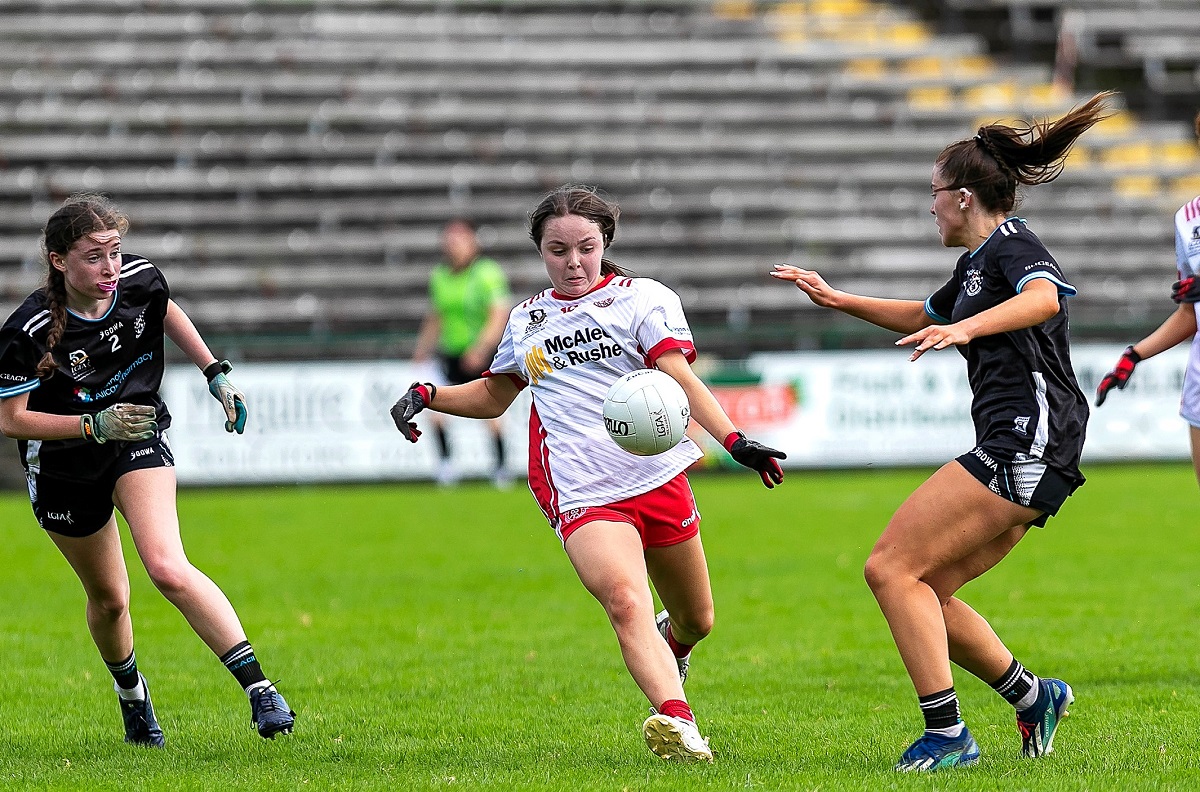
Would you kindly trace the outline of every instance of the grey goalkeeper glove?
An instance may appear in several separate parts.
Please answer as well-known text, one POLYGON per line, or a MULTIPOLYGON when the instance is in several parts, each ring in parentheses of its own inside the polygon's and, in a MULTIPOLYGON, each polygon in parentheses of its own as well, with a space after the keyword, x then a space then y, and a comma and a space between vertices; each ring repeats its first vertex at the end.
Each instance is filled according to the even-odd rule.
POLYGON ((158 433, 155 408, 150 406, 121 403, 107 408, 93 415, 86 414, 79 418, 82 438, 102 444, 110 440, 129 442, 149 440, 158 433))
POLYGON ((233 368, 227 359, 219 362, 214 362, 204 369, 210 393, 220 402, 226 414, 225 430, 243 434, 248 415, 244 394, 230 383, 226 375, 233 368))
POLYGON ((408 441, 415 443, 422 433, 412 421, 413 417, 427 407, 436 394, 437 388, 431 383, 420 383, 414 382, 406 393, 392 406, 390 413, 397 428, 408 441))

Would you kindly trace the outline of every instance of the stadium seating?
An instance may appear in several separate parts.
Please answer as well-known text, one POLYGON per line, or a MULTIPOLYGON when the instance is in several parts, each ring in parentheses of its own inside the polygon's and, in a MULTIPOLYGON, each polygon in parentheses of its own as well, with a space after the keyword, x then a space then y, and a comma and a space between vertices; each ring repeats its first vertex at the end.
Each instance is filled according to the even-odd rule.
MULTIPOLYGON (((600 185, 620 200, 624 215, 612 258, 637 273, 660 278, 681 292, 704 349, 732 357, 754 349, 870 342, 859 327, 805 306, 798 293, 764 276, 772 263, 786 261, 820 269, 834 283, 886 295, 922 297, 945 281, 957 253, 940 249, 929 212, 928 179, 936 153, 986 120, 1059 114, 1080 99, 1052 88, 1048 65, 999 66, 976 35, 939 35, 907 10, 858 0, 708 3, 685 0, 136 0, 12 0, 0 32, 0 307, 7 311, 43 277, 36 246, 38 228, 64 195, 80 189, 109 191, 134 219, 126 249, 149 256, 166 271, 176 297, 218 347, 248 358, 405 355, 425 307, 425 284, 446 218, 473 216, 486 249, 506 265, 518 296, 544 288, 546 278, 524 228, 524 215, 547 189, 570 180, 600 185)), ((1060 181, 1030 191, 1022 211, 1082 289, 1073 316, 1077 333, 1122 331, 1160 320, 1172 271, 1170 211, 1198 191, 1196 151, 1183 125, 1141 123, 1126 112, 1086 136, 1060 181)))

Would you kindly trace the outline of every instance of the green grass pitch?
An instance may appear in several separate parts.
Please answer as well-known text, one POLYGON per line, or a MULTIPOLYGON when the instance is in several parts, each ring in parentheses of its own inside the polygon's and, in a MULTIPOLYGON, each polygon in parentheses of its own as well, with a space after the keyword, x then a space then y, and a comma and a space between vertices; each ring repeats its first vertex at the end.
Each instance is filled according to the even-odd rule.
POLYGON ((965 717, 984 751, 977 768, 922 777, 897 776, 889 767, 921 727, 915 699, 878 609, 861 578, 861 564, 890 514, 928 471, 790 473, 784 487, 767 493, 752 475, 695 477, 717 604, 717 628, 694 655, 688 693, 717 758, 712 766, 672 766, 653 758, 639 736, 647 705, 625 672, 606 618, 582 588, 527 492, 470 485, 446 491, 423 485, 184 491, 179 500, 188 554, 230 595, 269 673, 299 713, 296 734, 267 743, 252 732, 246 700, 231 678, 151 585, 128 545, 139 662, 151 683, 169 747, 161 753, 125 746, 111 683, 85 631, 82 592, 66 564, 35 524, 21 492, 0 495, 3 556, 0 614, 0 789, 492 789, 496 790, 889 789, 950 790, 1179 789, 1200 787, 1199 547, 1196 482, 1188 465, 1091 466, 1088 482, 1045 531, 1033 531, 1004 564, 963 591, 1035 673, 1060 676, 1073 684, 1078 698, 1049 758, 1022 761, 1011 708, 965 672, 955 674, 965 717))

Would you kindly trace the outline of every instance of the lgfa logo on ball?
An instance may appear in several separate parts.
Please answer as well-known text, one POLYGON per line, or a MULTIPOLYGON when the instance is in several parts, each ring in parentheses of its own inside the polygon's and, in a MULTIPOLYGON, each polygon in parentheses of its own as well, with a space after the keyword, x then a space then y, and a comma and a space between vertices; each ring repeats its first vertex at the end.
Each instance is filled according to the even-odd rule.
POLYGON ((617 445, 633 454, 644 456, 662 453, 677 445, 685 436, 690 416, 690 406, 682 387, 670 376, 656 369, 639 369, 618 379, 609 390, 603 403, 603 417, 607 432, 617 445))

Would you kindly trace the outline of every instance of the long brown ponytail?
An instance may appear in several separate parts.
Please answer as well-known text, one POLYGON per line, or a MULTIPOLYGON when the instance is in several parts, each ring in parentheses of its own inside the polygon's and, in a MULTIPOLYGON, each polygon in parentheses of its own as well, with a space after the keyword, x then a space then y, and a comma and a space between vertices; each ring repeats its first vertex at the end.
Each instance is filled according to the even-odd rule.
POLYGON ((973 138, 954 143, 944 149, 936 160, 942 176, 950 188, 969 187, 985 211, 1009 213, 1015 207, 1018 185, 1038 185, 1054 180, 1062 172, 1066 158, 1077 139, 1092 126, 1114 114, 1107 101, 1116 95, 1112 92, 1101 92, 1056 121, 1040 121, 1021 127, 993 124, 981 126, 973 138))
POLYGON ((71 195, 62 206, 52 214, 45 226, 41 245, 43 257, 48 270, 45 292, 51 319, 46 344, 46 352, 36 368, 37 377, 44 379, 52 375, 58 366, 53 354, 65 331, 67 320, 67 294, 64 274, 50 262, 50 253, 65 257, 72 246, 84 236, 99 231, 116 230, 123 235, 127 231, 129 223, 127 216, 115 207, 107 196, 87 193, 71 195))

